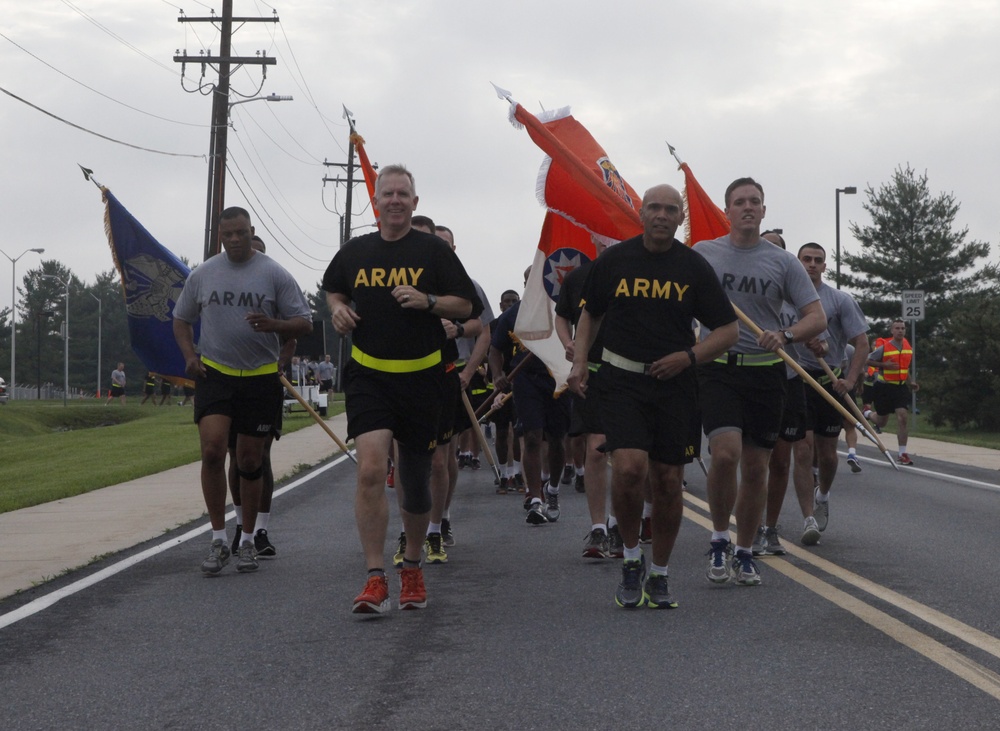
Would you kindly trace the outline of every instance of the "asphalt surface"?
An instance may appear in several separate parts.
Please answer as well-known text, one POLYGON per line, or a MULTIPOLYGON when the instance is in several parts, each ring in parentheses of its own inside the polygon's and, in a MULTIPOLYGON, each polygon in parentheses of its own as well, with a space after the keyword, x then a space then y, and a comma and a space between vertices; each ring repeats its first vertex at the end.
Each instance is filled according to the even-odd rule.
MULTIPOLYGON (((762 560, 763 585, 752 588, 712 585, 704 579, 708 533, 703 475, 690 466, 685 520, 670 564, 671 588, 681 607, 672 611, 622 610, 612 602, 621 563, 579 558, 589 523, 583 496, 564 486, 558 524, 527 527, 519 495, 497 496, 488 470, 462 471, 452 515, 457 541, 446 565, 424 567, 430 599, 426 610, 367 617, 349 614, 350 602, 365 580, 353 515, 354 465, 342 458, 297 478, 276 499, 270 532, 279 554, 253 575, 238 575, 232 563, 216 578, 203 578, 198 568, 209 545, 203 519, 0 602, 0 729, 109 728, 557 729, 762 727, 772 729, 888 729, 995 728, 1000 696, 1000 590, 988 551, 1000 505, 996 470, 921 458, 916 469, 895 472, 870 448, 862 447, 864 472, 855 476, 843 468, 834 487, 829 528, 816 548, 799 547, 797 505, 788 498, 782 518, 789 556, 762 560)), ((391 501, 390 534, 400 525, 391 501)), ((399 582, 390 574, 390 591, 395 601, 399 582)))

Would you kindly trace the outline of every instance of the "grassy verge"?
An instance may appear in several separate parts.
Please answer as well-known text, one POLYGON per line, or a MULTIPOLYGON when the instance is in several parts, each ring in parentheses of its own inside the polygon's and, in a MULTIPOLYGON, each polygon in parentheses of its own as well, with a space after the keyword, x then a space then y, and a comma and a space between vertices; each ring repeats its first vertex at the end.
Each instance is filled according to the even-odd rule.
MULTIPOLYGON (((14 401, 0 408, 0 513, 64 498, 159 472, 196 461, 200 458, 197 428, 193 422, 191 407, 138 405, 137 400, 125 407, 115 404, 105 407, 102 402, 73 401, 64 407, 62 402, 14 401)), ((297 411, 284 417, 283 433, 290 433, 315 423, 307 413, 297 411)), ((344 411, 342 398, 331 403, 329 414, 334 415, 344 411)))

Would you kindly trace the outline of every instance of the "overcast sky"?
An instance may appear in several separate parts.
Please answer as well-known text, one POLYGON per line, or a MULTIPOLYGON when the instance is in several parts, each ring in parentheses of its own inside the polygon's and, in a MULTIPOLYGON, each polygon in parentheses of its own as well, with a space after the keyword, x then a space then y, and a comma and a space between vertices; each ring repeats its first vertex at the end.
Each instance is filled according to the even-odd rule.
MULTIPOLYGON (((671 142, 718 204, 729 181, 750 174, 764 184, 767 208, 765 227, 782 227, 791 248, 811 240, 835 247, 835 189, 857 185, 859 196, 841 196, 841 247, 857 251, 847 223, 866 223, 863 188, 883 185, 901 164, 928 173, 932 192, 952 192, 961 204, 957 225, 969 227, 969 239, 998 243, 1000 71, 1000 4, 993 0, 628 1, 294 0, 273 5, 257 0, 235 0, 236 16, 280 16, 280 24, 246 24, 233 36, 233 54, 252 55, 261 50, 278 59, 261 85, 260 67, 245 67, 232 77, 234 93, 294 95, 292 102, 255 102, 233 106, 227 205, 249 205, 270 253, 313 292, 336 248, 346 189, 321 179, 338 173, 322 161, 345 162, 348 132, 341 106, 351 109, 373 162, 407 164, 416 176, 420 212, 454 229, 460 257, 495 305, 503 289, 520 288, 522 271, 531 262, 543 216, 533 190, 542 155, 525 132, 513 129, 489 82, 509 90, 530 112, 570 105, 636 191, 664 182, 681 187, 684 181, 664 142, 671 142)), ((221 12, 221 0, 34 0, 6 8, 0 28, 0 87, 78 126, 135 146, 177 154, 159 155, 99 139, 0 93, 4 194, 1 248, 10 258, 37 246, 88 283, 113 266, 104 232, 100 192, 76 168, 83 163, 166 247, 196 263, 203 253, 211 98, 195 92, 201 68, 189 65, 182 83, 174 52, 219 51, 219 34, 209 23, 178 23, 182 10, 190 18, 221 12)), ((355 189, 355 234, 372 230, 364 188, 355 189)), ((9 263, 0 259, 0 307, 11 300, 9 263)), ((17 281, 40 261, 29 253, 17 265, 17 281)))

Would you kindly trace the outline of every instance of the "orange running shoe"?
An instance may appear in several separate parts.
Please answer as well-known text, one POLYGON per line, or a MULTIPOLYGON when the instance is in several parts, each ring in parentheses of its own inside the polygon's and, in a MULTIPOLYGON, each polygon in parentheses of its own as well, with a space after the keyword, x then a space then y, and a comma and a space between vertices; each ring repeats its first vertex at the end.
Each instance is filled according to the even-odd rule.
POLYGON ((391 607, 388 591, 387 578, 383 575, 370 575, 362 592, 355 598, 352 613, 370 614, 374 613, 381 614, 387 612, 391 607))
POLYGON ((386 487, 391 489, 394 488, 394 466, 390 464, 387 474, 386 481, 386 487))
POLYGON ((424 583, 422 569, 418 568, 404 568, 399 571, 401 586, 399 601, 399 609, 404 610, 420 609, 426 607, 427 601, 427 593, 424 583))

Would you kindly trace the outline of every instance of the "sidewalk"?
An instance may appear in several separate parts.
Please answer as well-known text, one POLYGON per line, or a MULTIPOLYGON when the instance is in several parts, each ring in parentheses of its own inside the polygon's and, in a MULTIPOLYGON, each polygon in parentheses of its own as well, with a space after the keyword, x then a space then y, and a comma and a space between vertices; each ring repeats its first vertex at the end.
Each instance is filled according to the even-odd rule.
MULTIPOLYGON (((6 546, 0 552, 0 599, 57 576, 66 570, 80 567, 103 555, 125 550, 206 514, 200 487, 200 461, 161 473, 94 491, 86 494, 0 515, 0 544, 6 546)), ((313 466, 338 453, 339 449, 322 427, 314 425, 282 437, 273 449, 272 462, 276 480, 291 476, 298 465, 313 466)), ((1000 451, 911 437, 909 447, 919 468, 923 457, 991 469, 1000 469, 1000 451)), ((346 417, 342 414, 328 419, 327 424, 342 440, 346 435, 346 417)), ((886 433, 879 436, 895 459, 897 451, 896 435, 886 433)), ((859 446, 871 444, 860 437, 859 446)))
MULTIPOLYGON (((200 486, 200 461, 160 473, 62 500, 0 514, 0 583, 0 599, 58 576, 66 570, 78 568, 101 556, 130 548, 185 523, 207 516, 200 486)), ((291 476, 298 465, 314 466, 341 451, 321 426, 315 424, 282 437, 272 448, 272 465, 276 481, 291 476)), ((346 416, 341 414, 327 420, 327 425, 343 440, 346 436, 346 416)))

